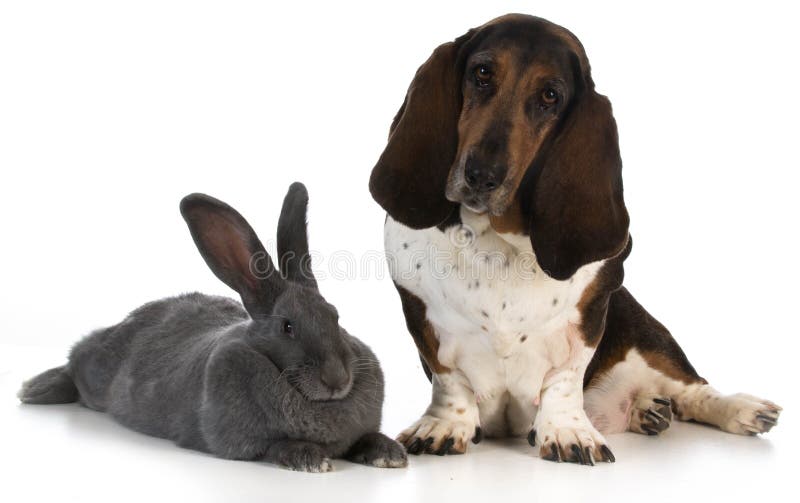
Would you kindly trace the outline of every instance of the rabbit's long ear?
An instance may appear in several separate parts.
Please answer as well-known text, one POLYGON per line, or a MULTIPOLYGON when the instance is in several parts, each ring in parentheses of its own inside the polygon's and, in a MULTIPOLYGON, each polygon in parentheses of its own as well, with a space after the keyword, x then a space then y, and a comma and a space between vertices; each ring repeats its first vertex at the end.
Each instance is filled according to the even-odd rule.
POLYGON ((305 186, 299 182, 295 182, 289 188, 284 200, 277 230, 277 242, 278 258, 281 272, 285 279, 317 289, 317 284, 311 268, 311 259, 309 253, 306 216, 307 212, 308 194, 305 186))
POLYGON ((187 223, 198 250, 210 268, 219 279, 239 293, 247 311, 254 317, 270 314, 276 298, 284 288, 284 283, 267 252, 248 222, 234 209, 225 203, 207 195, 201 194, 191 194, 183 199, 180 204, 180 211, 187 223))

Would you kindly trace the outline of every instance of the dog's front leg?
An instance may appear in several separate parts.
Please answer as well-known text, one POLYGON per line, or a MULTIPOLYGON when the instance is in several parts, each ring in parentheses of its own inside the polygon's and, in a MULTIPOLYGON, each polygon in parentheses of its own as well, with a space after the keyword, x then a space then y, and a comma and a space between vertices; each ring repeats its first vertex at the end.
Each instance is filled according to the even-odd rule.
POLYGON ((546 460, 571 462, 593 465, 596 460, 614 462, 614 457, 603 436, 597 431, 588 418, 583 407, 583 383, 584 375, 595 349, 585 344, 576 327, 570 325, 568 329, 569 355, 564 362, 553 368, 546 375, 542 387, 539 410, 528 438, 532 445, 539 445, 540 457, 546 460))
POLYGON ((432 401, 425 414, 417 421, 398 436, 397 440, 405 446, 409 454, 418 454, 425 453, 441 455, 450 454, 461 454, 466 451, 468 442, 472 440, 476 442, 480 440, 479 413, 474 393, 467 379, 460 371, 453 370, 445 373, 432 373, 432 401))

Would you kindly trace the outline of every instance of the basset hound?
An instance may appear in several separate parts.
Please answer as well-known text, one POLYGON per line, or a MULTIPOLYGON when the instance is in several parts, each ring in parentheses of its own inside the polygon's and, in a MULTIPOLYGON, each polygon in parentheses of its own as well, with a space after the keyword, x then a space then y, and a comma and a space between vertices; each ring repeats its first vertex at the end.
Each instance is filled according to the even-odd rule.
POLYGON ((411 453, 464 454, 469 441, 477 442, 484 436, 525 436, 544 459, 588 464, 615 459, 603 435, 627 430, 654 436, 668 427, 672 418, 709 423, 734 434, 755 435, 774 427, 781 409, 772 402, 744 394, 722 395, 699 376, 669 332, 623 288, 623 263, 632 248, 624 199, 617 131, 609 100, 596 92, 583 46, 571 32, 544 19, 516 14, 501 17, 438 47, 418 70, 390 130, 389 141, 371 174, 371 195, 386 210, 385 245, 390 271, 401 298, 405 319, 433 388, 431 404, 421 418, 397 437, 411 453))

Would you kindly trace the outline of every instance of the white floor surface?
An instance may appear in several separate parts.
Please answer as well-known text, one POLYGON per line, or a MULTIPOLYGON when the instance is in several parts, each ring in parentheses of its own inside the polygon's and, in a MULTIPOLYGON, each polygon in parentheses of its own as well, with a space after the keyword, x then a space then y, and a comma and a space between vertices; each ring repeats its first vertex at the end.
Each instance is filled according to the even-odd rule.
MULTIPOLYGON (((1 346, 0 351, 0 424, 4 483, 0 484, 0 502, 30 501, 272 501, 276 502, 431 501, 559 501, 763 501, 773 497, 791 501, 796 491, 787 492, 797 465, 796 425, 789 410, 774 431, 762 438, 738 437, 696 424, 676 423, 660 438, 627 433, 609 437, 618 462, 589 467, 541 461, 523 439, 483 442, 462 456, 440 457, 432 456, 412 457, 408 469, 385 470, 369 468, 337 460, 332 474, 309 474, 290 472, 265 463, 227 461, 177 447, 168 441, 148 437, 123 428, 107 416, 75 405, 43 406, 20 405, 14 396, 21 381, 41 370, 60 363, 63 350, 1 346)), ((384 425, 391 435, 422 410, 404 393, 389 394, 384 425)), ((415 375, 411 382, 421 384, 415 375)))

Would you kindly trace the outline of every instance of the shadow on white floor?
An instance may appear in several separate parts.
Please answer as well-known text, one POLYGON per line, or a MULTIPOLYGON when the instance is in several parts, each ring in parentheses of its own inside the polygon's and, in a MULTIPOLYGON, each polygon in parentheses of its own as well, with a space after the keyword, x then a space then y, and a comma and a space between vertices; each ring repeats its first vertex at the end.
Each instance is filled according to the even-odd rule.
POLYGON ((471 445, 467 456, 412 456, 408 469, 387 470, 364 467, 336 459, 334 473, 310 474, 290 472, 266 463, 226 461, 175 446, 171 442, 138 434, 115 423, 110 417, 73 404, 53 406, 20 405, 14 396, 21 381, 37 371, 45 357, 20 351, 14 359, 5 347, 0 363, 0 430, 3 434, 3 482, 0 486, 0 501, 176 501, 394 501, 476 501, 500 503, 500 498, 521 497, 536 501, 660 501, 756 501, 781 493, 781 487, 792 482, 795 448, 789 423, 793 418, 789 409, 778 427, 765 438, 738 437, 696 424, 676 423, 659 438, 626 433, 608 438, 618 462, 590 467, 541 461, 524 439, 486 440, 477 446, 471 445))

